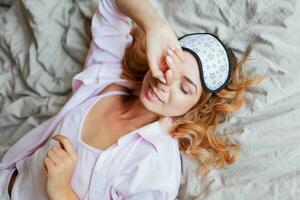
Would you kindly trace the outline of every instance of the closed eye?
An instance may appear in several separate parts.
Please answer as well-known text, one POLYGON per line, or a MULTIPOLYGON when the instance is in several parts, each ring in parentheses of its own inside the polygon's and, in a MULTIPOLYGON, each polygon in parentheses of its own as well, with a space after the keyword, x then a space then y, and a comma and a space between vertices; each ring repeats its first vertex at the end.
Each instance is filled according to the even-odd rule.
POLYGON ((181 90, 184 94, 188 94, 188 92, 184 90, 184 89, 181 83, 179 83, 180 88, 181 90))

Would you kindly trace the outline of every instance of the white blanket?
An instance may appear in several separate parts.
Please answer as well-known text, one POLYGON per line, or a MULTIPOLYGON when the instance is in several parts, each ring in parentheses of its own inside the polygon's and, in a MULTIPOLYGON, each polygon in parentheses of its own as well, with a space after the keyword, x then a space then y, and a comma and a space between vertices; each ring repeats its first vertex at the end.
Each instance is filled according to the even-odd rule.
MULTIPOLYGON (((240 145, 241 151, 237 162, 223 170, 214 170, 209 173, 209 181, 207 185, 203 185, 197 179, 195 173, 199 163, 182 154, 183 164, 182 180, 178 198, 187 200, 194 199, 218 200, 251 199, 297 199, 300 194, 300 131, 300 56, 300 1, 296 0, 277 1, 273 0, 200 0, 173 0, 167 1, 151 0, 152 4, 174 29, 178 36, 193 32, 218 32, 220 38, 233 49, 238 57, 250 49, 250 55, 247 65, 250 74, 263 74, 268 76, 258 87, 249 90, 246 94, 246 102, 239 112, 233 113, 228 123, 221 123, 218 129, 219 134, 227 134, 232 135, 232 140, 240 145)), ((17 0, 6 14, 0 16, 0 159, 8 148, 23 135, 31 129, 55 114, 67 100, 71 91, 71 81, 73 76, 81 71, 91 37, 89 29, 91 17, 96 8, 97 0, 74 1, 68 0, 17 0)))

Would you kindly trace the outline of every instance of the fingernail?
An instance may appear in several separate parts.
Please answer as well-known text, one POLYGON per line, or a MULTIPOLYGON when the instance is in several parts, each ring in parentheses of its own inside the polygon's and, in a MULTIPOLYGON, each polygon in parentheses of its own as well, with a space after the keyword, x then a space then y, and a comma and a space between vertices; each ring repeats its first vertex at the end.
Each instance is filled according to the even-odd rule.
POLYGON ((172 63, 172 58, 169 56, 166 57, 166 58, 169 63, 172 63))
POLYGON ((174 52, 176 48, 174 47, 172 47, 172 49, 174 52))
POLYGON ((172 50, 170 48, 169 50, 168 48, 167 53, 172 56, 174 54, 172 50))
POLYGON ((163 77, 159 77, 159 80, 163 83, 164 83, 165 85, 166 81, 163 77))

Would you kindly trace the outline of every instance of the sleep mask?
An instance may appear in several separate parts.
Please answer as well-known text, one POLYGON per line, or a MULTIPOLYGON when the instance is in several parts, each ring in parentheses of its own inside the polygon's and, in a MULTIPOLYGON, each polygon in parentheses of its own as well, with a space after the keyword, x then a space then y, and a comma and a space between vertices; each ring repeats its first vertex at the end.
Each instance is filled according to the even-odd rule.
POLYGON ((229 83, 230 76, 232 69, 232 65, 231 61, 232 53, 225 46, 215 35, 208 33, 193 33, 182 36, 178 39, 181 46, 184 51, 190 52, 194 56, 197 61, 199 68, 200 73, 200 77, 203 87, 207 92, 212 93, 216 93, 225 87, 229 83))

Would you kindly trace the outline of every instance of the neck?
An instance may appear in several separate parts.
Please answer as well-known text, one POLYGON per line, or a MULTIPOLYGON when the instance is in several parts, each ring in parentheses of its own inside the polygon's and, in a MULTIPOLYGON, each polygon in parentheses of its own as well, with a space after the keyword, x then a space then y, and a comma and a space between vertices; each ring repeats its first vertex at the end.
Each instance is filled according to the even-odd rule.
POLYGON ((139 127, 142 125, 145 125, 153 122, 159 119, 159 115, 148 110, 144 107, 138 96, 122 96, 124 97, 122 105, 118 113, 118 120, 125 122, 131 122, 139 127))

